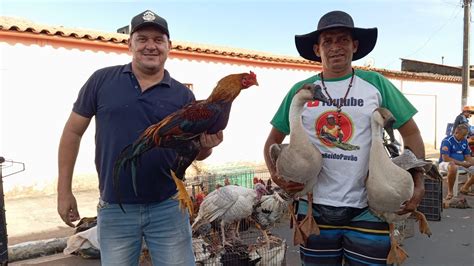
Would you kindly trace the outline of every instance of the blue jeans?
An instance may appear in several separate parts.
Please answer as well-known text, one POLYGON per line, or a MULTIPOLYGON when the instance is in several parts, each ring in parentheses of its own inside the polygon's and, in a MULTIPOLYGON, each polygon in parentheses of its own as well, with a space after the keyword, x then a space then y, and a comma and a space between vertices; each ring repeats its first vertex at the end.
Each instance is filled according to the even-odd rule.
POLYGON ((100 244, 101 260, 101 265, 125 266, 138 265, 139 257, 141 253, 142 243, 142 239, 144 239, 149 250, 152 261, 154 266, 165 265, 195 266, 195 260, 192 247, 192 239, 188 211, 183 212, 179 209, 178 202, 172 198, 159 203, 145 204, 124 204, 125 214, 117 204, 110 204, 100 200, 98 207, 98 235, 100 244))

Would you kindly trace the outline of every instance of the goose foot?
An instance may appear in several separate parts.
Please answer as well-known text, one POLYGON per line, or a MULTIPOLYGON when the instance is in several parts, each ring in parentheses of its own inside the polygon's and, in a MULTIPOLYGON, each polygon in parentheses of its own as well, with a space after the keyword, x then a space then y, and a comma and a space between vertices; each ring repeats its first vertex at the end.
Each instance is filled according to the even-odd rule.
POLYGON ((390 225, 389 223, 390 230, 390 234, 391 248, 387 257, 387 264, 402 264, 408 257, 408 255, 406 251, 402 248, 400 246, 396 240, 394 236, 394 231, 395 227, 393 223, 391 223, 390 225))
POLYGON ((320 235, 320 231, 318 226, 313 216, 313 211, 312 207, 313 203, 313 198, 312 193, 308 193, 307 195, 308 199, 308 208, 306 216, 300 223, 298 226, 300 227, 304 237, 305 241, 309 236, 313 234, 316 235, 320 235))
POLYGON ((420 233, 425 234, 429 237, 432 235, 429 225, 426 218, 424 214, 418 211, 414 211, 413 213, 419 223, 419 229, 420 233))
POLYGON ((293 244, 296 246, 297 245, 304 245, 306 241, 304 238, 300 228, 299 228, 298 224, 294 211, 292 204, 290 204, 288 208, 290 213, 291 222, 294 226, 293 244))

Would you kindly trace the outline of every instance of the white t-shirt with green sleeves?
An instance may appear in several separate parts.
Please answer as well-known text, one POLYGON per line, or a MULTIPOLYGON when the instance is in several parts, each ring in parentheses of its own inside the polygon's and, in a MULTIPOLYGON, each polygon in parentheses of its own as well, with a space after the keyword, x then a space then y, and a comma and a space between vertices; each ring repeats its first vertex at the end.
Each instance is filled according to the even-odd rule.
MULTIPOLYGON (((343 99, 351 79, 351 75, 335 79, 324 79, 327 90, 333 102, 329 104, 317 101, 306 104, 302 116, 303 124, 311 140, 323 154, 323 166, 317 183, 314 188, 314 203, 340 207, 344 206, 362 208, 367 206, 367 198, 365 186, 365 182, 368 172, 368 164, 371 141, 371 114, 378 107, 384 107, 390 110, 396 118, 395 128, 398 128, 410 119, 417 111, 398 89, 387 79, 376 72, 360 70, 355 70, 353 85, 344 101, 343 99), (328 117, 331 113, 334 117, 342 134, 342 141, 338 135, 332 136, 336 130, 328 117), (343 103, 341 112, 337 114, 337 106, 339 102, 343 103)), ((296 83, 290 90, 280 106, 271 123, 275 128, 286 134, 290 134, 289 121, 289 110, 292 99, 296 92, 303 84, 312 83, 322 86, 319 74, 307 79, 296 83)))

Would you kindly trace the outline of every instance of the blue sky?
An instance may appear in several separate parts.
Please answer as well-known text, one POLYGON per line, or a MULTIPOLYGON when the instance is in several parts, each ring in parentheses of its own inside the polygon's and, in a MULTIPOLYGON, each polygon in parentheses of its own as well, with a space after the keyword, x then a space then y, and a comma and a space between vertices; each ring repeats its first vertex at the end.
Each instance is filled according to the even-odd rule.
MULTIPOLYGON (((401 63, 400 58, 404 58, 456 66, 462 66, 463 36, 463 11, 460 0, 297 0, 293 1, 287 0, 174 0, 135 1, 81 0, 0 0, 0 15, 21 17, 40 23, 115 32, 117 28, 127 25, 133 16, 147 9, 151 9, 168 20, 172 40, 236 47, 284 55, 298 56, 294 43, 294 35, 307 33, 314 30, 320 17, 327 12, 334 10, 341 10, 351 13, 357 27, 377 27, 379 31, 377 46, 366 58, 356 61, 356 65, 363 65, 369 58, 375 62, 375 67, 399 70, 401 63)), ((474 52, 471 44, 470 65, 474 64, 474 52)), ((473 26, 471 18, 471 36, 473 26)))

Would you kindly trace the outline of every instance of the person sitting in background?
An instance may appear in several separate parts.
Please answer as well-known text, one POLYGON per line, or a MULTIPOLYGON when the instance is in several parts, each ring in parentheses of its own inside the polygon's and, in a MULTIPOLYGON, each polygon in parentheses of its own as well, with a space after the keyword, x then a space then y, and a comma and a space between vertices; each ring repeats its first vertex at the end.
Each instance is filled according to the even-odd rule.
POLYGON ((471 116, 473 112, 473 110, 471 106, 464 106, 462 112, 456 118, 453 124, 452 130, 452 134, 454 134, 454 129, 460 124, 465 124, 467 125, 469 130, 468 133, 467 137, 469 146, 470 147, 471 155, 471 157, 474 152, 474 132, 473 128, 469 123, 469 119, 471 116))
POLYGON ((474 173, 474 161, 471 156, 471 152, 466 137, 468 133, 469 129, 467 124, 459 124, 454 130, 454 134, 443 139, 440 150, 440 162, 439 167, 440 171, 447 172, 448 186, 448 192, 446 198, 448 200, 452 199, 455 180, 456 178, 457 171, 461 169, 466 170, 470 176, 474 173))
POLYGON ((452 130, 452 134, 454 134, 454 131, 458 125, 463 124, 467 124, 469 130, 469 119, 471 116, 470 106, 464 106, 462 111, 455 119, 452 130))

